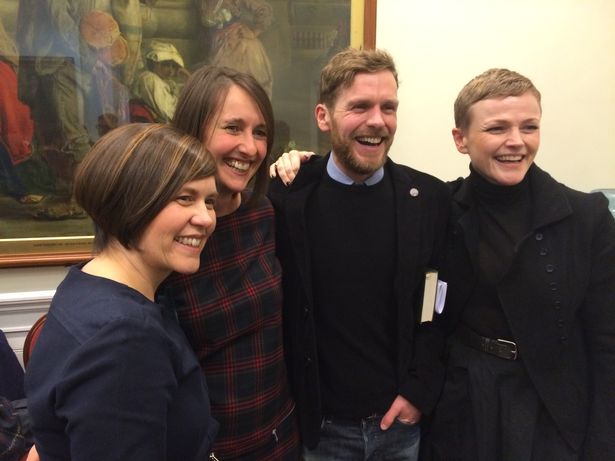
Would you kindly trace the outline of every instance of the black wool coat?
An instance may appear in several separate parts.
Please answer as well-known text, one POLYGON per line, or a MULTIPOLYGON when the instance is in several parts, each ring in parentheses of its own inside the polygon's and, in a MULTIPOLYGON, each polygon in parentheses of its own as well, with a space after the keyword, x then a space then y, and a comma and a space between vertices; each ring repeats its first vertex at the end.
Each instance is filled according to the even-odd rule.
MULTIPOLYGON (((434 407, 442 384, 444 371, 442 363, 443 339, 428 322, 419 327, 420 306, 425 270, 436 266, 441 258, 450 203, 450 194, 445 184, 438 179, 410 168, 396 164, 389 159, 385 165, 386 172, 392 179, 395 195, 396 229, 391 229, 391 240, 395 239, 398 250, 397 266, 393 286, 396 302, 398 355, 397 360, 398 392, 424 413, 429 413, 434 407)), ((325 173, 328 156, 314 157, 303 165, 293 183, 287 187, 277 180, 270 187, 269 196, 276 211, 276 244, 283 271, 284 305, 284 343, 292 391, 295 399, 302 441, 309 448, 315 447, 318 441, 322 415, 319 391, 318 361, 313 310, 311 275, 306 218, 306 204, 325 173)), ((369 348, 369 337, 365 345, 369 348)))
MULTIPOLYGON (((583 454, 584 461, 615 460, 615 222, 608 209, 606 198, 600 193, 589 194, 573 190, 557 182, 534 164, 528 172, 532 193, 533 214, 530 231, 515 249, 512 264, 496 288, 505 315, 518 346, 520 357, 542 401, 565 439, 583 454)), ((478 225, 470 187, 465 179, 452 183, 453 195, 451 229, 446 262, 439 277, 448 283, 447 299, 443 314, 434 321, 449 334, 453 334, 462 317, 463 310, 475 285, 478 249, 478 225)))

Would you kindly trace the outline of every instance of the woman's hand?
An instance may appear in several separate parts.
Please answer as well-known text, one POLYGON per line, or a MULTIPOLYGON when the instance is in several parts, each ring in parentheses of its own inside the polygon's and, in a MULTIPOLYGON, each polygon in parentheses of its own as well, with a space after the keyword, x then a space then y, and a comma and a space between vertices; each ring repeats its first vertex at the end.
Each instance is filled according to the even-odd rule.
POLYGON ((311 156, 316 155, 312 152, 292 150, 290 152, 282 154, 270 167, 270 177, 272 178, 279 177, 282 182, 286 185, 290 185, 295 178, 300 168, 301 164, 307 161, 311 156))

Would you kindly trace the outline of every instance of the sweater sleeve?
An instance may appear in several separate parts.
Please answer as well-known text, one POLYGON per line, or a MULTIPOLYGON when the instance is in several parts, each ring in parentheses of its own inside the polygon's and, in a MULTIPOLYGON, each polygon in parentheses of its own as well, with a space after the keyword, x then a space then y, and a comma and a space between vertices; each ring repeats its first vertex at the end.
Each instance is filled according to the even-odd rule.
POLYGON ((71 460, 75 461, 96 459, 143 461, 162 460, 166 457, 166 432, 167 408, 177 384, 173 368, 172 351, 170 345, 157 328, 146 321, 144 325, 132 319, 122 319, 110 323, 100 330, 98 334, 78 349, 74 356, 68 361, 62 377, 55 390, 55 407, 58 416, 66 420, 66 430, 70 445, 71 460))

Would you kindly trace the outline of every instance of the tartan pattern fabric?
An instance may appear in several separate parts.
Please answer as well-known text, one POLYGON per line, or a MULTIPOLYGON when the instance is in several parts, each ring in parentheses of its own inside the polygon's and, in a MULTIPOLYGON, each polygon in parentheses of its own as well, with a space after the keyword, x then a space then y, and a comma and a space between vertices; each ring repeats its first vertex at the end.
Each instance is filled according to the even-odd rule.
POLYGON ((213 450, 220 459, 238 457, 270 443, 275 435, 273 431, 292 411, 293 403, 289 394, 282 342, 282 306, 281 267, 275 255, 273 208, 267 198, 263 198, 259 204, 250 208, 242 206, 232 214, 218 218, 216 230, 202 252, 200 270, 192 275, 173 274, 165 283, 164 294, 175 306, 179 321, 198 358, 207 380, 211 402, 212 413, 221 425, 213 450))
POLYGON ((31 424, 29 415, 27 411, 26 399, 11 401, 0 395, 0 460, 5 461, 16 461, 21 459, 30 449, 34 441, 31 429, 31 424))

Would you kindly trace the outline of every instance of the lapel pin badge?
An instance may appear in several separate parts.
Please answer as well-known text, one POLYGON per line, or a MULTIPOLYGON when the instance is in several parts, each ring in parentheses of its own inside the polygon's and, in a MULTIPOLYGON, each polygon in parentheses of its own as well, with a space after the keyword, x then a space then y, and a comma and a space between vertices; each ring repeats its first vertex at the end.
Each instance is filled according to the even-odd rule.
POLYGON ((413 187, 409 191, 410 196, 415 197, 417 197, 419 195, 419 191, 418 189, 413 187))

